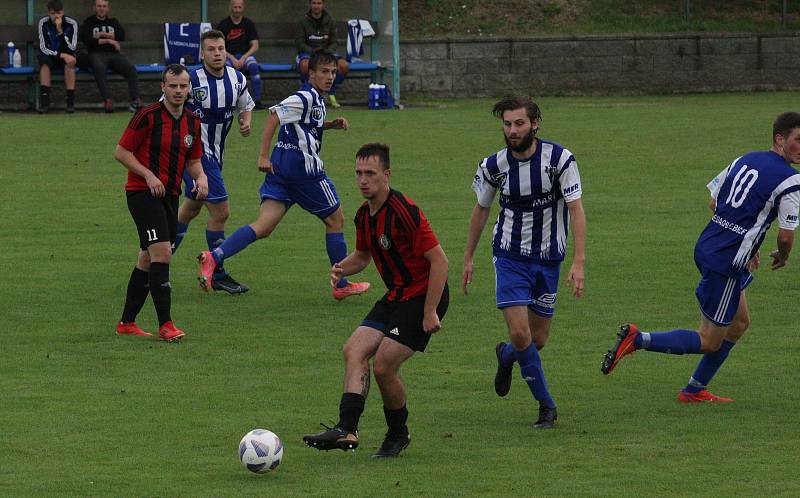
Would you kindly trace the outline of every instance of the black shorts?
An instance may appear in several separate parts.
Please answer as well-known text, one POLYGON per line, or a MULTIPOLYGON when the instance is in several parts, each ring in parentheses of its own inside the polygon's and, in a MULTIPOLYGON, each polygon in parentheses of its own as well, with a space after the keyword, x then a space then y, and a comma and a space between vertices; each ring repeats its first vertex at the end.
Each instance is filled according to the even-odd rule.
POLYGON ((40 66, 48 66, 51 70, 56 69, 62 69, 65 67, 64 60, 58 55, 50 55, 39 52, 38 57, 38 61, 40 66))
POLYGON ((161 242, 174 243, 176 237, 178 204, 178 196, 166 196, 162 198, 154 198, 148 189, 140 191, 126 191, 128 208, 135 223, 138 231, 141 249, 146 250, 150 245, 161 242))
MULTIPOLYGON (((372 309, 363 320, 361 325, 382 331, 385 337, 392 339, 416 351, 424 351, 432 335, 423 330, 424 307, 426 295, 421 295, 407 301, 397 302, 388 301, 385 297, 375 303, 372 309)), ((449 303, 449 289, 446 283, 437 309, 437 313, 440 320, 445 316, 449 303)))

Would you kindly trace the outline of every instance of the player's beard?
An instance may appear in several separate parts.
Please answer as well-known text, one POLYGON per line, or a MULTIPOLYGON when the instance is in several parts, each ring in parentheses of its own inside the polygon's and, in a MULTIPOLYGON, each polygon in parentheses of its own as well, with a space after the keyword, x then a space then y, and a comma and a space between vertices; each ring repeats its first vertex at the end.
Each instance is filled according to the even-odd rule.
POLYGON ((505 144, 515 152, 525 152, 532 146, 535 136, 533 127, 529 132, 522 140, 518 145, 514 146, 511 143, 508 137, 504 134, 505 144))

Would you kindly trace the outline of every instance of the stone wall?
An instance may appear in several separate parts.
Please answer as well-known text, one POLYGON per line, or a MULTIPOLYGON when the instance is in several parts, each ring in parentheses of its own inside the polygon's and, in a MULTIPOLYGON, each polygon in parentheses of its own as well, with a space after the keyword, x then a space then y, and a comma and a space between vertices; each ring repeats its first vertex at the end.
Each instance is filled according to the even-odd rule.
POLYGON ((536 95, 636 94, 800 89, 800 33, 779 34, 705 34, 627 35, 534 38, 529 39, 405 41, 401 44, 401 88, 404 96, 410 95, 441 98, 456 96, 495 96, 518 92, 536 95))

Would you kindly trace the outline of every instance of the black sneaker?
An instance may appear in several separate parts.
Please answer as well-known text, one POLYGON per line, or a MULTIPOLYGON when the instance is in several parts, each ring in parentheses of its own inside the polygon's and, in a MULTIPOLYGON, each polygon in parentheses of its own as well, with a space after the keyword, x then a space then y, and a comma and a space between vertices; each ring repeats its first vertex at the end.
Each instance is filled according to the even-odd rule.
POLYGON ((212 288, 216 291, 225 291, 231 294, 241 294, 249 291, 249 287, 236 281, 230 275, 226 274, 225 276, 218 278, 214 278, 212 281, 212 288))
POLYGON ((496 345, 497 369, 494 381, 495 391, 498 396, 503 397, 507 395, 510 389, 512 378, 513 365, 504 365, 502 361, 502 350, 505 345, 502 341, 496 345))
POLYGON ((540 405, 539 410, 539 417, 537 421, 533 424, 533 428, 538 429, 547 429, 554 428, 557 417, 557 408, 549 408, 543 405, 540 405))
POLYGON ((349 432, 339 427, 330 428, 322 424, 327 430, 319 434, 303 436, 303 441, 310 447, 327 451, 333 449, 340 449, 344 451, 349 450, 355 450, 358 446, 359 441, 357 431, 353 432, 349 432))
POLYGON ((67 103, 66 106, 66 113, 70 114, 75 113, 75 108, 74 103, 67 103))
POLYGON ((403 450, 409 446, 411 438, 409 433, 401 434, 393 434, 387 433, 383 442, 379 449, 371 455, 371 458, 393 458, 398 456, 402 450, 403 450))

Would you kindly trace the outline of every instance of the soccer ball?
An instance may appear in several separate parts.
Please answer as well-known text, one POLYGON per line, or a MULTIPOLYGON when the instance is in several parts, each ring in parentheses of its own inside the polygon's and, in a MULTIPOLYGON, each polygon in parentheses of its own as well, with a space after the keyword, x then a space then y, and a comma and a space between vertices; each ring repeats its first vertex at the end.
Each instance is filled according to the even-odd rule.
POLYGON ((239 457, 242 464, 250 471, 256 473, 264 473, 274 469, 280 464, 283 454, 283 445, 279 437, 271 431, 263 429, 255 429, 245 434, 241 440, 239 446, 239 457))

